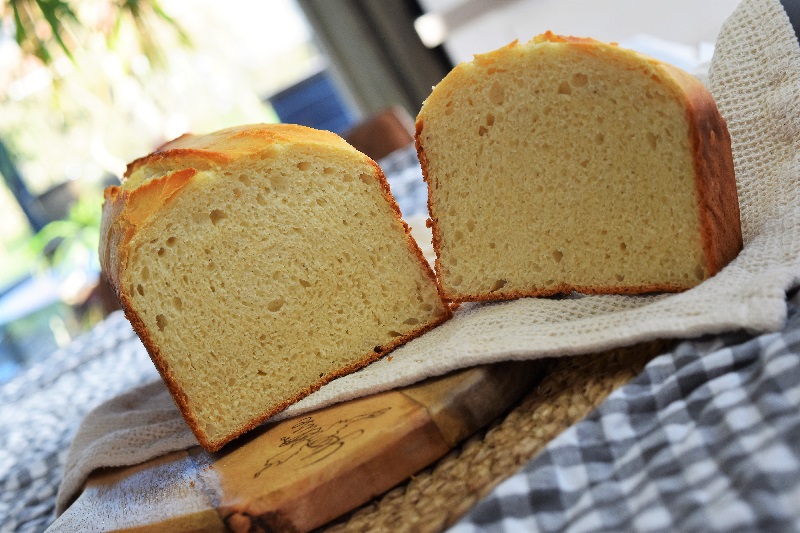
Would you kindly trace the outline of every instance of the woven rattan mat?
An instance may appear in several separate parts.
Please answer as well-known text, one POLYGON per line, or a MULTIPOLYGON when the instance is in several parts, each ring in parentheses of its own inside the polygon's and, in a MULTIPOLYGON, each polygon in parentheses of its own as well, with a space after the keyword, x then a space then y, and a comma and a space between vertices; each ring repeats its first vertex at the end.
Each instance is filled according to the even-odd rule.
POLYGON ((514 408, 482 432, 473 436, 434 465, 414 476, 405 483, 324 528, 325 532, 364 531, 400 531, 429 532, 441 531, 453 524, 498 484, 524 466, 551 440, 567 428, 585 417, 613 391, 638 375, 649 361, 670 348, 673 343, 657 341, 591 355, 568 357, 541 361, 542 380, 514 408))

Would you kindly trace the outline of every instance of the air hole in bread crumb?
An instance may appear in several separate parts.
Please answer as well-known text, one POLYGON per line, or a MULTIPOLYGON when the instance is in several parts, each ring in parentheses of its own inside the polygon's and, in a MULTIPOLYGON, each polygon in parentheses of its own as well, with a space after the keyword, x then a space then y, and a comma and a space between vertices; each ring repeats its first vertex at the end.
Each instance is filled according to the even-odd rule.
POLYGON ((605 139, 603 133, 597 133, 596 137, 595 138, 595 142, 598 144, 603 144, 605 139))
POLYGON ((300 162, 297 164, 297 168, 301 171, 306 171, 310 169, 311 165, 309 162, 300 162))
POLYGON ((590 161, 587 159, 582 161, 581 160, 580 166, 584 168, 587 168, 589 165, 590 161))
POLYGON ((361 180, 361 181, 368 185, 372 184, 374 181, 374 176, 373 176, 369 174, 363 173, 358 176, 361 180))
POLYGON ((299 280, 300 285, 306 288, 307 288, 311 287, 311 283, 303 279, 299 279, 298 282, 299 280))
POLYGON ((433 310, 433 305, 429 303, 421 303, 419 306, 420 309, 424 311, 429 312, 433 310))
POLYGON ((209 212, 209 217, 212 223, 212 224, 216 225, 223 219, 227 218, 227 214, 221 210, 216 209, 209 212))
POLYGON ((464 236, 463 234, 464 233, 459 230, 457 230, 454 234, 454 241, 458 242, 462 240, 464 236))
POLYGON ((172 236, 167 239, 166 244, 169 246, 174 246, 176 243, 177 239, 173 236, 172 236))
POLYGON ((405 320, 404 323, 410 325, 415 325, 419 324, 419 320, 416 318, 412 317, 405 320))
POLYGON ((256 200, 258 204, 263 206, 266 205, 267 202, 263 195, 260 193, 259 192, 256 196, 256 200))
POLYGON ((572 89, 569 83, 565 81, 562 81, 559 86, 558 89, 558 94, 563 95, 571 95, 572 91, 572 89))
POLYGON ((588 76, 583 73, 575 73, 572 78, 572 85, 576 87, 584 87, 588 85, 588 76))
POLYGON ((493 83, 489 90, 489 98, 491 102, 495 105, 503 105, 505 98, 505 90, 502 84, 496 81, 497 82, 493 83))
POLYGON ((657 135, 656 135, 651 132, 647 132, 647 141, 652 150, 656 150, 657 149, 658 139, 657 135))
POLYGON ((247 186, 251 185, 251 181, 249 177, 243 174, 239 175, 238 180, 243 184, 247 186))
POLYGON ((137 287, 137 291, 141 297, 142 296, 144 295, 144 289, 142 285, 138 283, 137 287))
POLYGON ((150 275, 149 268, 146 266, 144 266, 141 271, 141 276, 142 280, 146 281, 149 279, 150 275))
POLYGON ((267 376, 267 373, 260 369, 257 371, 257 375, 260 376, 267 376))
POLYGON ((618 280, 616 281, 622 282, 624 280, 624 276, 620 274, 616 274, 615 277, 618 280))
POLYGON ((492 126, 495 122, 495 118, 494 114, 491 114, 491 113, 486 116, 486 125, 488 126, 492 126))
POLYGON ((159 257, 164 255, 165 253, 165 248, 161 247, 160 247, 157 252, 157 254, 159 257))
POLYGON ((235 200, 241 198, 242 194, 242 193, 241 189, 237 188, 234 188, 233 192, 235 200))
POLYGON ((492 292, 497 291, 501 289, 507 284, 507 280, 503 279, 496 280, 490 292, 492 292))
POLYGON ((181 311, 182 309, 182 302, 181 298, 177 297, 173 297, 173 304, 176 310, 181 311))
POLYGON ((563 253, 559 250, 555 250, 552 254, 554 261, 559 264, 563 257, 563 253))
POLYGON ((329 167, 325 167, 323 170, 323 173, 327 175, 333 174, 335 172, 333 168, 329 167))
POLYGON ((705 273, 705 269, 702 265, 698 265, 695 270, 695 277, 699 280, 704 280, 706 276, 705 273))
POLYGON ((316 204, 320 206, 322 206, 329 202, 324 198, 317 198, 316 200, 316 204))
POLYGON ((484 136, 488 133, 488 129, 484 126, 482 124, 479 128, 478 133, 479 136, 484 136))
POLYGON ((490 242, 489 245, 488 245, 490 249, 495 249, 496 247, 496 243, 492 242, 490 242))
POLYGON ((461 285, 463 282, 463 278, 461 275, 457 274, 452 277, 451 281, 452 285, 457 286, 461 285))
POLYGON ((387 333, 392 337, 397 337, 402 336, 402 333, 392 330, 391 330, 387 333))
POLYGON ((270 301, 267 305, 267 309, 272 312, 276 312, 278 311, 284 306, 285 302, 283 299, 277 299, 270 301))
POLYGON ((627 250, 627 246, 626 243, 622 242, 620 244, 620 250, 624 252, 627 250))
POLYGON ((156 317, 156 324, 159 330, 160 331, 164 331, 164 330, 167 326, 167 321, 166 317, 162 314, 158 314, 156 317))
POLYGON ((287 180, 285 176, 279 174, 277 175, 273 175, 269 177, 271 187, 277 191, 284 189, 287 185, 287 180))

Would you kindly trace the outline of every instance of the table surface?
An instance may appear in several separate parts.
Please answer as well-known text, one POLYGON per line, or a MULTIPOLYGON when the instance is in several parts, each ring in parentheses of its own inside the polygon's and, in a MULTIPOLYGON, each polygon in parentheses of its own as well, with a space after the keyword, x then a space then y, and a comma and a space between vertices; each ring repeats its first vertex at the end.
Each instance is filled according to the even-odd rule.
MULTIPOLYGON (((464 531, 521 527, 527 530, 685 530, 720 531, 743 530, 800 531, 800 293, 795 290, 788 296, 789 318, 783 331, 761 335, 735 332, 685 341, 650 362, 641 375, 612 394, 594 413, 556 438, 520 472, 508 479, 477 505, 454 529, 464 531)), ((148 356, 122 314, 117 312, 44 362, 31 367, 0 388, 0 531, 41 531, 54 521, 55 498, 72 436, 88 411, 110 398, 159 377, 148 356)), ((426 190, 411 146, 381 161, 404 216, 423 214, 426 190)))

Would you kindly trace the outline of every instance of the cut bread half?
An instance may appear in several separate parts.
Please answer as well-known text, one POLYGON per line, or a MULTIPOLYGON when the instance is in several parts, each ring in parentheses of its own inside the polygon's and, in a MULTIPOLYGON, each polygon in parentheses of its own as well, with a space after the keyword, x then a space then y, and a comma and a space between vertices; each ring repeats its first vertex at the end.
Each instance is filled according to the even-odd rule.
POLYGON ((434 274, 411 237, 379 166, 334 134, 294 125, 262 125, 234 128, 203 136, 185 135, 130 165, 122 185, 106 189, 100 252, 103 270, 116 290, 125 311, 202 447, 213 451, 338 376, 352 372, 447 319, 452 314, 440 297, 434 274))
POLYGON ((673 66, 611 44, 547 33, 526 44, 514 43, 455 67, 434 89, 417 116, 416 146, 429 191, 429 206, 438 275, 445 298, 454 301, 494 300, 580 291, 586 293, 637 293, 686 290, 716 274, 743 248, 729 133, 711 95, 697 79, 673 66))

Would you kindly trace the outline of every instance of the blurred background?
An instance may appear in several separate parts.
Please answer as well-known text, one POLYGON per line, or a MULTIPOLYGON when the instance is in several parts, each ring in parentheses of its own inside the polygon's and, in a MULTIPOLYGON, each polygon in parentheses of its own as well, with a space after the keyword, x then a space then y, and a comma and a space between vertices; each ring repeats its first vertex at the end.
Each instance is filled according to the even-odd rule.
POLYGON ((240 123, 292 122, 335 131, 378 161, 411 137, 414 117, 430 90, 455 64, 518 39, 524 41, 546 30, 613 41, 661 58, 692 71, 710 59, 716 34, 739 0, 324 0, 0 0, 0 347, 0 385, 27 366, 45 361, 47 356, 116 309, 116 301, 100 277, 97 248, 103 187, 119 182, 127 163, 185 132, 203 133, 240 123))

